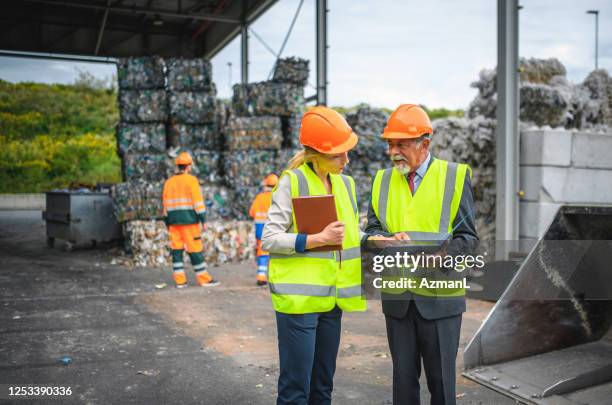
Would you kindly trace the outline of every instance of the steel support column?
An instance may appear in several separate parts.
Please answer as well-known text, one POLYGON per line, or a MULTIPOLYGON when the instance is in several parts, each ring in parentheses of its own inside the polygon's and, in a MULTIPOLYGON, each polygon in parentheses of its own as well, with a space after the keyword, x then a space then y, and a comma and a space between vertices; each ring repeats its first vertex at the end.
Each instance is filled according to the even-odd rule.
POLYGON ((500 260, 507 259, 509 251, 517 249, 511 241, 519 241, 519 134, 518 130, 519 94, 518 88, 519 70, 518 43, 518 27, 519 9, 518 0, 498 0, 497 4, 498 24, 497 80, 498 102, 497 106, 496 155, 496 239, 501 242, 496 245, 496 258, 500 260))
POLYGON ((249 63, 248 44, 248 24, 244 23, 241 28, 241 80, 242 84, 248 84, 248 67, 249 63))
POLYGON ((316 50, 317 80, 317 105, 327 105, 327 47, 327 0, 317 0, 316 9, 316 50))

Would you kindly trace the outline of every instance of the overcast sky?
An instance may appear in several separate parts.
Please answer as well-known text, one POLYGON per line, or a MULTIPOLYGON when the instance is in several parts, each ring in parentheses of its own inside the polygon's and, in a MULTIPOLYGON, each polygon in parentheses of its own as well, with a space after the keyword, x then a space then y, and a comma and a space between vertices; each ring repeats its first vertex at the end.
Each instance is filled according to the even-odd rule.
MULTIPOLYGON (((389 0, 328 0, 329 14, 329 69, 329 104, 349 106, 365 101, 375 106, 393 108, 403 102, 421 103, 431 107, 465 108, 476 93, 469 84, 477 79, 480 69, 494 67, 496 62, 496 0, 431 0, 427 1, 389 0)), ((594 66, 594 16, 584 13, 589 9, 600 9, 599 66, 612 71, 612 0, 523 0, 520 15, 520 56, 525 57, 556 57, 566 66, 570 80, 580 82, 594 66)), ((0 79, 12 81, 33 81, 71 83, 74 79, 77 67, 102 77, 112 74, 115 66, 12 58, 0 58, 0 79)), ((315 84, 315 0, 306 0, 282 56, 300 56, 311 60, 310 83, 315 84)), ((300 0, 279 0, 277 4, 251 26, 274 50, 279 50, 300 0)), ((221 97, 231 97, 231 82, 240 81, 239 59, 240 41, 238 37, 213 59, 213 74, 221 97)), ((251 36, 249 81, 267 80, 275 58, 255 37, 251 36)), ((308 87, 307 95, 314 93, 314 88, 308 87)))

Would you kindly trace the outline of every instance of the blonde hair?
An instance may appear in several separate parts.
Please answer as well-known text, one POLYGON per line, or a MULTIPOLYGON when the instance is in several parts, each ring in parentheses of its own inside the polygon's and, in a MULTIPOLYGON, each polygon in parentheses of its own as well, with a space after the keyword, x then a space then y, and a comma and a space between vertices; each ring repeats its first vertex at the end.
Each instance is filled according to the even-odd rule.
POLYGON ((290 160, 288 164, 288 170, 296 169, 305 163, 316 161, 318 157, 322 156, 322 154, 315 150, 309 147, 304 146, 304 148, 296 153, 290 160))

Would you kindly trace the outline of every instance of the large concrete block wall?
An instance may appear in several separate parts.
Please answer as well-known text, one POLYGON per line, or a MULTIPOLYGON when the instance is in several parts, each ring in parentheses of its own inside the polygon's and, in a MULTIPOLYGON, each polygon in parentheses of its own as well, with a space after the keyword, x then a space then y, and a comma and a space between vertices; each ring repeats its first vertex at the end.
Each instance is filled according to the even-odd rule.
POLYGON ((23 194, 0 194, 0 210, 44 210, 46 205, 45 194, 29 194, 25 193, 23 194))
POLYGON ((525 239, 535 239, 541 237, 549 225, 560 206, 565 203, 588 204, 612 204, 612 133, 607 134, 560 130, 529 130, 521 133, 520 175, 520 187, 524 193, 520 201, 520 238, 525 239))

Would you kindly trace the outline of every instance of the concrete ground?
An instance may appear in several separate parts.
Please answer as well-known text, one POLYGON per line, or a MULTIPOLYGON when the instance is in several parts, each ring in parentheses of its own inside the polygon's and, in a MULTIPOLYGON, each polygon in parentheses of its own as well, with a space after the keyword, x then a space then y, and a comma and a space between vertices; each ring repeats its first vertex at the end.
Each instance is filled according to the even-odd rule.
MULTIPOLYGON (((45 230, 40 211, 0 211, 0 376, 0 384, 48 384, 72 387, 73 395, 61 403, 114 404, 274 404, 278 372, 275 321, 268 290, 254 286, 254 264, 226 265, 211 271, 223 284, 213 289, 194 287, 178 290, 173 287, 169 269, 149 268, 132 269, 110 264, 116 247, 78 247, 69 254, 58 248, 48 249, 45 245, 45 230), (65 356, 71 357, 71 363, 65 366, 58 361, 65 356), (160 283, 166 283, 168 287, 156 288, 160 283)), ((392 369, 379 302, 370 302, 370 309, 364 314, 344 314, 343 333, 335 381, 334 404, 391 404, 392 369)), ((458 404, 513 404, 513 401, 463 378, 458 372, 457 390, 458 404)), ((463 320, 460 352, 492 307, 490 303, 470 300, 463 320)), ((422 382, 422 403, 429 403, 424 376, 422 382)), ((22 400, 17 403, 42 403, 47 401, 22 400)), ((459 371, 462 363, 461 355, 458 360, 459 371)))

